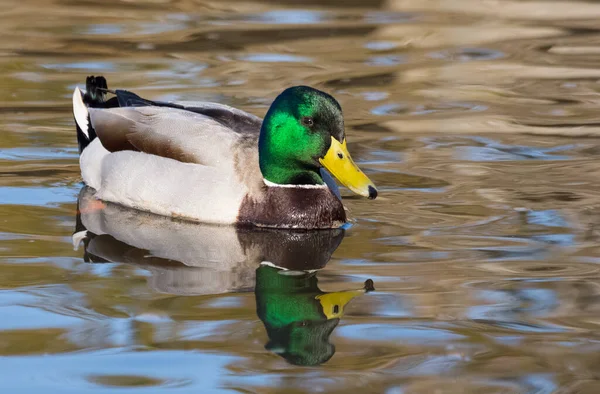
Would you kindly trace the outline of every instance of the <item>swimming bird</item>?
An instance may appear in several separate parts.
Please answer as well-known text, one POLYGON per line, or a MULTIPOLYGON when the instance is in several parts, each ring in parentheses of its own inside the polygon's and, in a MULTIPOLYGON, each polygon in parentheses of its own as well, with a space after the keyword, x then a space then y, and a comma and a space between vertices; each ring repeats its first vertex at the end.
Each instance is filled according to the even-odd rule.
POLYGON ((331 95, 307 86, 297 86, 286 89, 273 101, 264 119, 226 105, 207 102, 162 102, 148 100, 126 90, 108 90, 105 77, 87 77, 85 93, 76 87, 73 96, 73 107, 80 153, 80 165, 83 181, 97 191, 95 198, 162 215, 207 223, 266 227, 310 229, 339 227, 347 221, 339 191, 331 174, 356 194, 373 199, 378 195, 375 185, 355 164, 348 151, 341 106, 331 95))

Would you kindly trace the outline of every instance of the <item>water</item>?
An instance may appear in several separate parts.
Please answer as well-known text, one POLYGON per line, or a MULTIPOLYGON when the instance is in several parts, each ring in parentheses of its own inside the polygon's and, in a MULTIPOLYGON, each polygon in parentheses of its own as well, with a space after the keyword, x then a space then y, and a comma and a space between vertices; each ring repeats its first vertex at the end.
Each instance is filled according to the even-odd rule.
POLYGON ((600 260, 599 125, 600 3, 579 1, 429 0, 345 1, 156 1, 137 4, 123 1, 9 0, 0 5, 0 257, 0 390, 8 393, 169 392, 474 393, 595 393, 599 391, 600 260), (209 100, 234 105, 262 117, 275 94, 293 84, 309 84, 334 94, 344 109, 351 154, 381 189, 378 200, 344 199, 353 223, 349 229, 313 234, 253 232, 193 225, 109 206, 102 209, 90 202, 80 180, 70 92, 90 74, 104 74, 113 88, 125 88, 157 100, 209 100), (71 236, 83 226, 95 234, 74 249, 71 236))

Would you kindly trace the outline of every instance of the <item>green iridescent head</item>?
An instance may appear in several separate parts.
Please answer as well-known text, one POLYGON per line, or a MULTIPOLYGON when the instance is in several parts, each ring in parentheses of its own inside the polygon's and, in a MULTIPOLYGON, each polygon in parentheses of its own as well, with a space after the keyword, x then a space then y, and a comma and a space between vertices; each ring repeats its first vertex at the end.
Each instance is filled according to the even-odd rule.
POLYGON ((324 183, 319 172, 323 166, 342 183, 356 193, 366 197, 375 198, 377 194, 375 186, 353 161, 347 149, 343 117, 340 105, 331 95, 307 86, 296 86, 285 90, 274 100, 263 121, 259 141, 259 158, 260 168, 265 179, 275 184, 318 185, 324 183))

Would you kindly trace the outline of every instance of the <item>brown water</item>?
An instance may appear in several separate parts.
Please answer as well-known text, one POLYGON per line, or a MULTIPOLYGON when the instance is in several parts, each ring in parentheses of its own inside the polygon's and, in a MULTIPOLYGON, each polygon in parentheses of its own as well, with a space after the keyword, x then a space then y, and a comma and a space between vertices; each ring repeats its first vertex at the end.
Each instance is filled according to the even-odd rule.
POLYGON ((4 0, 0 10, 0 393, 194 392, 293 393, 600 393, 600 230, 600 138, 600 16, 600 3, 589 1, 419 0, 259 1, 255 2, 164 0, 135 3, 130 1, 4 0), (346 198, 353 225, 345 231, 306 234, 258 232, 240 233, 157 218, 111 206, 95 211, 81 186, 70 100, 71 92, 89 74, 104 74, 113 88, 125 88, 154 99, 210 100, 233 105, 262 116, 276 93, 293 84, 309 84, 335 94, 344 109, 352 154, 381 189, 376 201, 346 198), (84 214, 79 220, 91 234, 73 251, 78 199, 84 214), (371 278, 376 291, 340 292, 362 289, 371 278), (288 269, 280 272, 263 260, 288 269))

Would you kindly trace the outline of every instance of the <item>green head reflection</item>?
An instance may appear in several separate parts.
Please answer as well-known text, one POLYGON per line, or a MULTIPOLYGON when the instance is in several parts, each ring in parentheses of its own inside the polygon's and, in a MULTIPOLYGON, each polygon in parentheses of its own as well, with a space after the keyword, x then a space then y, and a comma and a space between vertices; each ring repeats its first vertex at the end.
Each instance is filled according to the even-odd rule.
POLYGON ((278 354, 291 363, 297 365, 319 365, 329 360, 335 352, 335 347, 328 339, 343 315, 345 305, 354 298, 374 289, 372 280, 368 279, 362 289, 327 293, 320 290, 317 284, 318 280, 315 272, 286 271, 271 266, 263 265, 257 269, 255 293, 257 306, 257 314, 265 326, 269 340, 265 348, 278 354))

